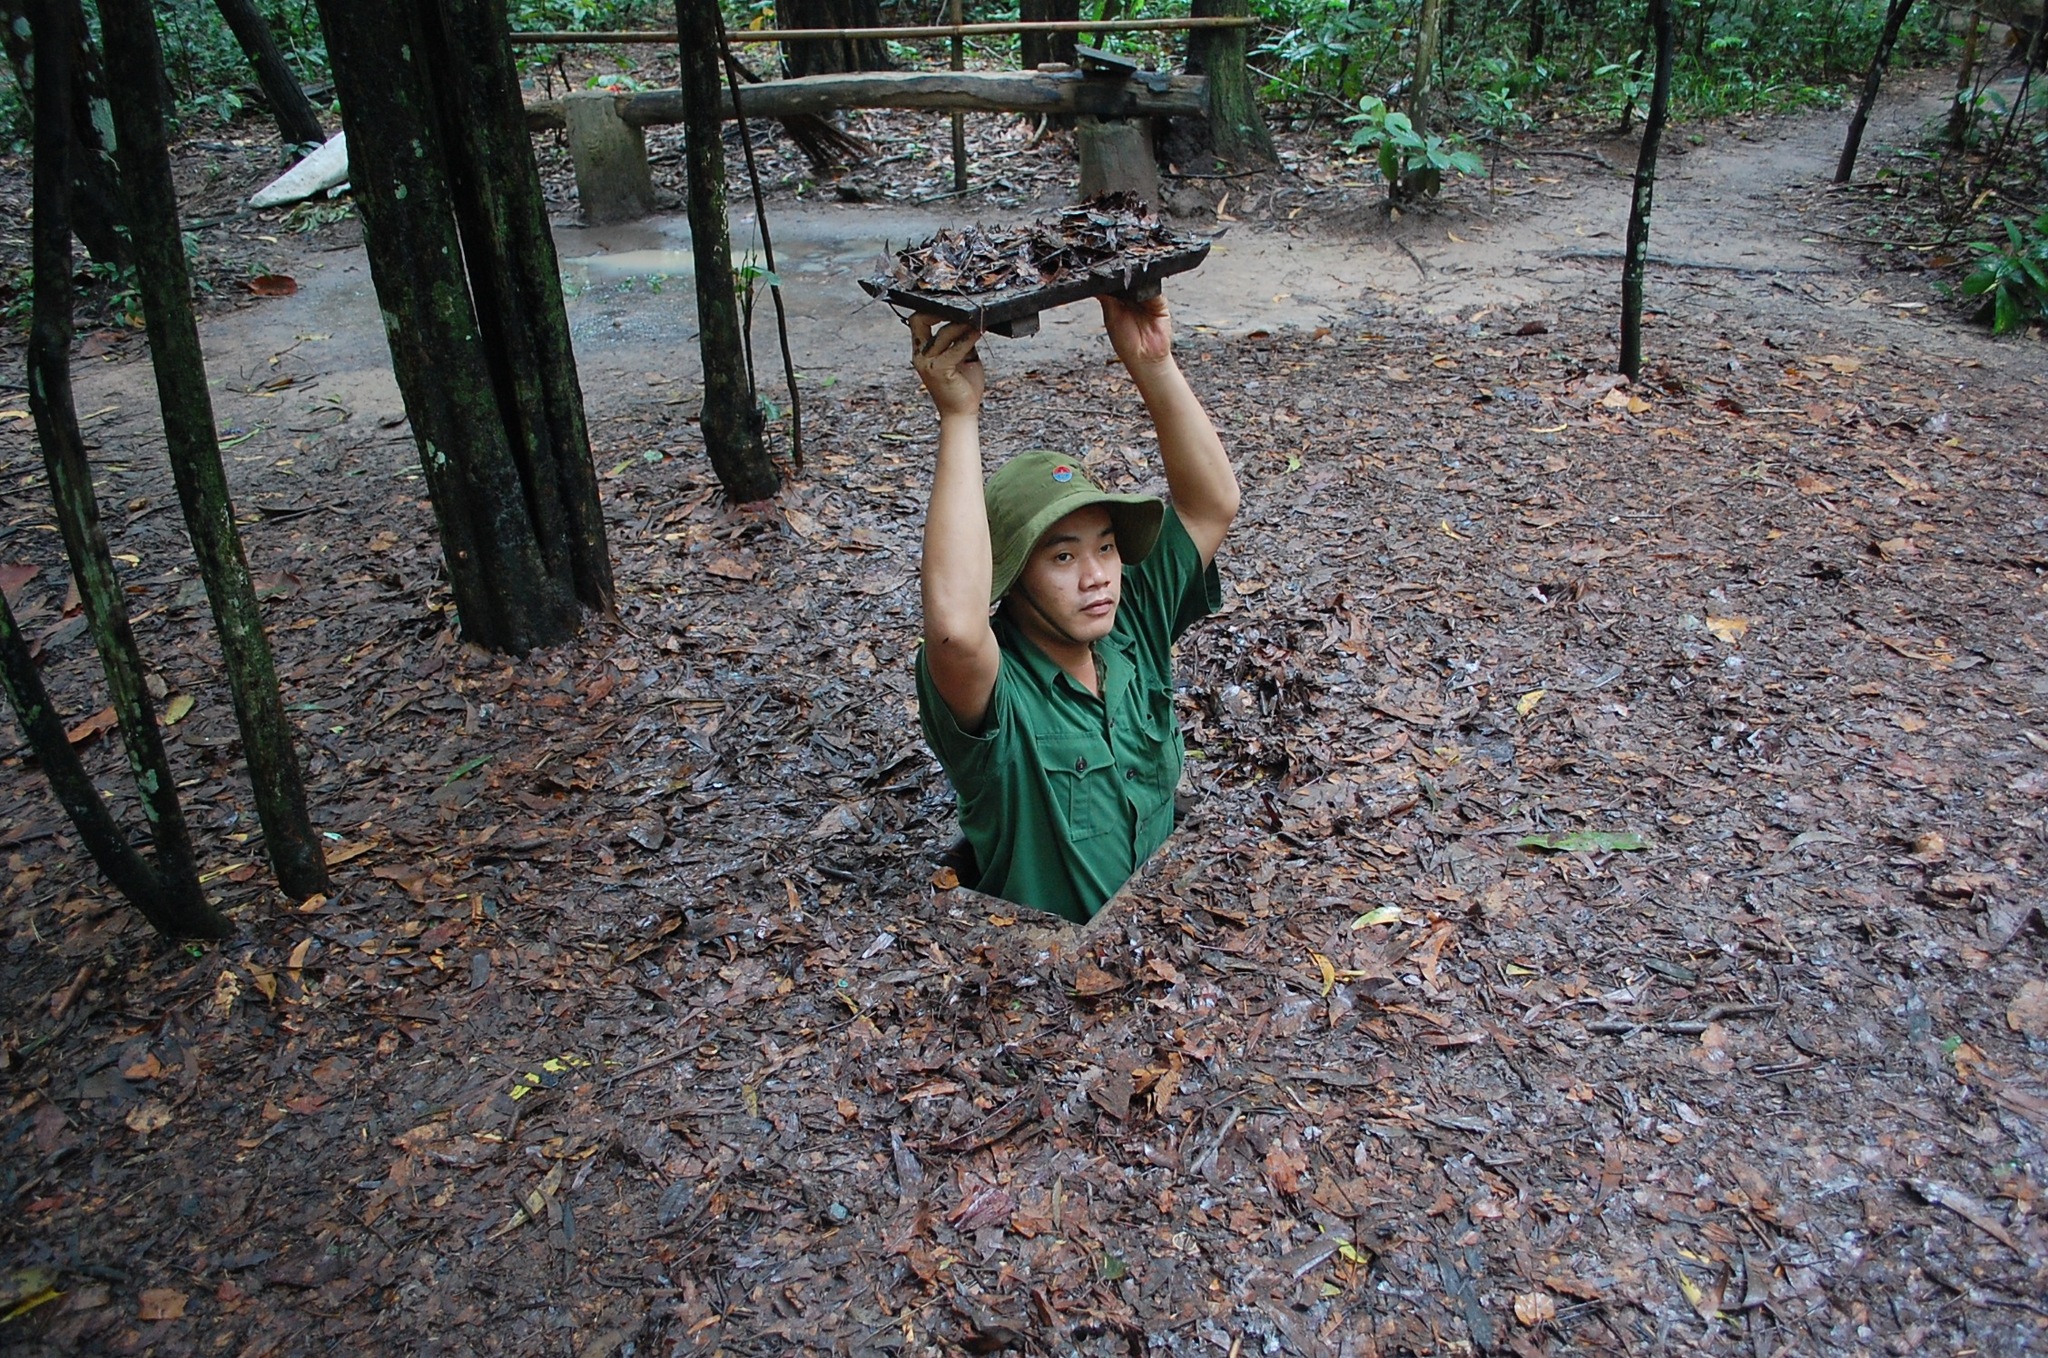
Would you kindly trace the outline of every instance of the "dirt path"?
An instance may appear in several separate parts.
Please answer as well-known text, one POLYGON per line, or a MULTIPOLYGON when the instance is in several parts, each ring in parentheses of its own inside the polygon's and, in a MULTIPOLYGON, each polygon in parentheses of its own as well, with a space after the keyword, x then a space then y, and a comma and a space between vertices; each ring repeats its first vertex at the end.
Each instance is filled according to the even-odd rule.
MULTIPOLYGON (((1290 184, 1180 293, 1184 360, 1232 446, 1246 505, 1224 554, 1225 610, 1183 643, 1179 703, 1195 809, 1170 844, 1087 930, 1056 930, 933 879, 951 799, 917 738, 907 662, 917 634, 914 561, 932 424, 900 361, 901 329, 849 286, 875 239, 937 218, 790 210, 791 276, 817 381, 812 465, 768 510, 725 511, 692 445, 688 291, 646 256, 581 268, 572 303, 620 586, 620 624, 516 662, 459 643, 359 253, 297 254, 300 292, 207 323, 239 496, 338 889, 328 901, 280 902, 253 861, 233 730, 132 353, 81 368, 80 398, 145 650, 191 712, 168 737, 211 882, 244 933, 219 949, 162 948, 80 863, 60 813, 18 760, 1 783, 0 1298, 41 1301, 0 1338, 21 1353, 306 1353, 1053 1355, 2040 1352, 2048 1336, 2048 681, 2042 355, 1889 304, 1920 299, 1812 228, 1834 119, 1756 123, 1757 144, 1700 146, 1669 181, 1660 254, 1778 269, 1655 274, 1652 381, 1613 391, 1612 264, 1559 256, 1617 249, 1626 184, 1571 159, 1511 188, 1497 215, 1459 200, 1390 224, 1336 185, 1290 184)), ((1115 485, 1157 483, 1143 416, 1076 308, 1036 340, 993 349, 992 446, 1057 442, 1115 485)), ((29 447, 5 425, 0 528, 27 631, 67 713, 98 704, 29 447)), ((565 258, 674 249, 659 229, 563 235, 565 258)), ((117 754, 85 744, 111 788, 117 754)))

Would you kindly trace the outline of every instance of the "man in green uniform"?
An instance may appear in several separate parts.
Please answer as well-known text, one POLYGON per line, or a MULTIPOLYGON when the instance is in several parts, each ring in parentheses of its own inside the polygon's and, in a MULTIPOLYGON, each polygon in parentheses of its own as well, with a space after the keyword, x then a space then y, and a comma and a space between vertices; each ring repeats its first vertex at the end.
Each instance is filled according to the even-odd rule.
POLYGON ((917 665, 921 725, 958 796, 962 828, 977 865, 969 886, 1081 922, 1098 910, 1168 836, 1184 755, 1172 698, 1172 645, 1181 632, 1221 604, 1214 556, 1239 507, 1239 490, 1221 440, 1173 357, 1170 317, 1163 297, 1141 303, 1102 298, 1105 330, 1153 419, 1172 501, 1103 492, 1069 454, 1031 453, 1014 458, 983 485, 978 419, 986 380, 970 325, 913 317, 914 367, 938 408, 941 433, 920 569, 925 634, 917 665))

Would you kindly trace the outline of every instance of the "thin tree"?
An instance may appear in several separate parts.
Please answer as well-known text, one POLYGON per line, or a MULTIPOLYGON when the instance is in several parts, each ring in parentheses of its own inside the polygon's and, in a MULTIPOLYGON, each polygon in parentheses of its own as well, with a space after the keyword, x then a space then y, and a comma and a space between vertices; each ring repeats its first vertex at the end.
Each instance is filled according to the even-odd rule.
POLYGON ((679 82, 684 108, 686 200, 694 257, 704 400, 699 421, 714 471, 730 501, 741 503, 765 499, 775 494, 781 482, 763 443, 761 413, 747 374, 729 239, 722 135, 725 94, 719 77, 723 32, 718 0, 676 0, 680 61, 679 82))
POLYGON ((0 595, 0 679, 33 753, 91 857, 111 884, 161 933, 174 938, 187 932, 156 871, 130 844, 71 744, 4 595, 0 595))
POLYGON ((1407 109, 1413 127, 1418 134, 1426 134, 1432 123, 1436 93, 1436 83, 1448 0, 1422 0, 1416 35, 1417 49, 1407 109))
POLYGON ((70 216, 74 233, 94 261, 125 265, 132 261, 120 224, 117 173, 110 149, 102 139, 100 129, 106 125, 105 78, 78 0, 30 5, 22 0, 0 0, 0 37, 23 98, 34 108, 37 66, 33 58, 34 9, 48 15, 74 37, 70 61, 71 181, 70 216))
MULTIPOLYGON (((1217 157, 1234 164, 1274 161, 1272 136, 1261 118, 1246 59, 1248 29, 1239 26, 1189 30, 1186 65, 1190 72, 1205 74, 1208 80, 1208 135, 1210 148, 1217 157)), ((1246 17, 1249 13, 1248 0, 1191 0, 1192 17, 1246 17)))
POLYGON ((218 9, 252 67, 283 141, 288 144, 320 143, 326 139, 317 115, 299 80, 284 59, 269 25, 251 0, 215 0, 218 9))
POLYGON ((610 568, 552 243, 524 119, 502 6, 482 0, 317 0, 348 139, 352 183, 398 385, 415 435, 465 638, 491 649, 517 653, 567 640, 580 626, 580 605, 610 611, 610 568))
POLYGON ((160 101, 162 56, 150 0, 100 0, 121 178, 138 267, 137 281, 145 316, 172 472, 219 637, 268 857, 282 889, 298 900, 328 889, 323 854, 310 822, 292 728, 286 717, 270 649, 230 500, 194 315, 166 139, 166 117, 160 101))
POLYGON ((1621 370, 1632 382, 1640 376, 1642 365, 1642 322, 1644 275, 1647 259, 1658 152, 1667 119, 1675 40, 1675 25, 1671 0, 1649 0, 1656 52, 1654 77, 1634 179, 1631 211, 1626 236, 1622 285, 1621 370))
MULTIPOLYGON (((102 661, 127 761, 157 855, 157 867, 145 893, 137 885, 131 866, 112 854, 109 876, 152 925, 171 936, 226 937, 232 926, 210 905, 198 881, 195 859, 118 579, 100 525, 89 463, 75 416, 69 367, 72 326, 70 192, 72 60, 80 38, 68 25, 77 8, 67 0, 32 0, 29 13, 35 36, 33 56, 36 70, 32 248, 32 316, 27 358, 30 406, 44 454, 59 527, 91 632, 102 661)), ((8 685, 32 737, 49 705, 16 677, 8 685)), ((105 826, 94 817, 81 823, 81 834, 104 840, 105 826)), ((68 809, 78 797, 75 781, 58 785, 68 809)), ((62 780, 70 776, 60 765, 46 762, 46 772, 62 780)))
POLYGON ((1957 79, 1955 97, 1950 109, 1945 130, 1947 144, 1954 150, 1964 149, 1975 106, 1975 82, 1980 35, 1984 27, 1982 6, 1971 7, 1957 79))
POLYGON ((1852 117, 1834 176, 1834 183, 1843 184, 1850 182, 1862 139, 1892 53, 1914 0, 1888 0, 1885 23, 1864 82, 1860 98, 1852 117))

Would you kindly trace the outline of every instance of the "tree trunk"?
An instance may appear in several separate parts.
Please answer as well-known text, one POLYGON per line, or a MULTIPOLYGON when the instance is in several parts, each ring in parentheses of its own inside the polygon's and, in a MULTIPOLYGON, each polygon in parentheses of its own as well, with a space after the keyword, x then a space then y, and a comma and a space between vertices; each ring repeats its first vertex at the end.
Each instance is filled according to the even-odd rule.
POLYGON ((1871 110, 1875 103, 1889 59, 1914 0, 1889 0, 1885 23, 1855 111, 1852 117, 1833 181, 1843 185, 1850 181, 1871 110))
MULTIPOLYGON (((1190 29, 1187 44, 1187 69, 1208 76, 1208 144, 1216 157, 1233 164, 1274 161, 1274 150, 1270 134, 1261 118, 1249 69, 1246 63, 1248 29, 1239 28, 1190 29)), ((1242 17, 1249 14, 1248 0, 1192 0, 1191 17, 1242 17)))
MULTIPOLYGON (((804 40, 783 44, 785 71, 791 76, 893 69, 886 42, 879 39, 851 40, 804 40)), ((830 29, 873 28, 882 26, 877 0, 784 0, 776 6, 776 26, 787 29, 830 29)))
POLYGON ((284 141, 288 144, 322 143, 326 139, 314 109, 297 78, 282 56, 269 25, 251 0, 216 0, 216 5, 252 67, 284 141))
POLYGON ((120 222, 117 171, 100 132, 105 120, 93 116, 95 103, 104 111, 104 76, 77 0, 46 0, 42 3, 0 0, 0 35, 23 98, 34 106, 33 11, 40 10, 76 38, 72 46, 70 119, 72 128, 70 214, 74 233, 93 260, 122 265, 132 262, 125 237, 118 229, 120 222))
MULTIPOLYGON (((1020 65, 1024 71, 1031 71, 1045 63, 1074 64, 1078 36, 1072 32, 1048 33, 1020 33, 1020 65)), ((1079 0, 1020 0, 1020 19, 1030 22, 1079 22, 1079 0)))
POLYGON ((29 745, 90 855, 109 881, 161 934, 178 936, 177 920, 166 907, 164 885, 155 870, 128 842, 71 745, 4 597, 0 594, 0 687, 4 687, 29 745))
POLYGON ((1948 146, 1955 150, 1963 150, 1972 118, 1973 108, 1971 97, 1974 85, 1980 34, 1984 26, 1981 7, 1973 7, 1970 12, 1969 23, 1957 79, 1955 99, 1950 109, 1945 131, 1948 146))
POLYGON ((1435 83, 1439 61, 1447 0, 1422 0, 1417 29, 1417 48, 1408 111, 1416 133, 1426 133, 1431 123, 1436 90, 1435 83))
POLYGON ((763 444, 760 411, 747 377, 729 242, 722 137, 725 94, 718 74, 724 34, 717 0, 676 0, 680 56, 679 88, 683 97, 687 210, 694 254, 700 349, 705 389, 700 425, 714 471, 731 502, 743 503, 774 496, 781 482, 763 444))
POLYGON ((112 109, 127 211, 172 472, 218 632, 268 857, 282 889, 300 901, 328 889, 324 858, 310 821, 291 727, 286 718, 269 645, 248 570, 220 457, 206 372, 195 324, 156 74, 163 63, 150 0, 100 0, 107 63, 116 95, 112 109))
POLYGON ((1626 238, 1622 291, 1621 344, 1621 370, 1632 382, 1640 376, 1642 361, 1641 332, 1644 272, 1647 260, 1657 157, 1667 118, 1675 42, 1673 0, 1649 0, 1656 52, 1653 85, 1634 180, 1632 203, 1626 238))
POLYGON ((448 130, 456 213, 494 385, 509 408, 513 449, 549 576, 570 581, 578 601, 609 616, 614 610, 614 589, 597 478, 592 464, 584 403, 562 296, 559 268, 515 66, 510 57, 509 28, 503 5, 486 0, 444 0, 445 27, 434 35, 433 66, 447 75, 442 102, 448 130))
POLYGON ((1527 19, 1527 32, 1524 47, 1524 60, 1533 62, 1543 54, 1546 38, 1546 14, 1544 0, 1525 0, 1528 6, 1527 19))
MULTIPOLYGON (((456 174, 472 187, 493 171, 470 161, 476 139, 523 137, 523 117, 507 129, 465 125, 491 121, 491 111, 461 106, 445 56, 450 33, 467 30, 447 17, 483 0, 317 0, 348 136, 352 184, 397 377, 434 505, 464 636, 489 649, 517 653, 567 640, 580 626, 579 581, 596 581, 582 546, 552 536, 598 521, 595 505, 562 506, 560 463, 522 461, 522 452, 553 447, 555 457, 588 456, 587 448, 558 447, 563 432, 532 415, 568 398, 554 379, 530 372, 501 387, 519 357, 545 351, 548 364, 574 365, 552 318, 528 317, 533 335, 503 327, 507 306, 559 307, 559 282, 549 258, 546 277, 482 277, 497 266, 522 274, 541 266, 529 247, 492 233, 531 231, 522 220, 464 221, 456 174), (479 253, 465 260, 466 241, 479 253)), ((495 51, 466 51, 465 59, 511 66, 510 49, 500 40, 495 51)))
POLYGON ((160 931, 173 936, 226 937, 232 926, 210 906, 198 881, 194 857, 118 580, 100 527, 88 459, 76 421, 69 367, 72 332, 70 189, 72 60, 77 42, 64 21, 75 0, 32 0, 30 15, 36 36, 33 58, 37 72, 32 241, 32 318, 27 357, 31 408, 49 474, 56 515, 86 616, 103 664, 128 763, 158 855, 157 890, 147 898, 129 899, 160 931))

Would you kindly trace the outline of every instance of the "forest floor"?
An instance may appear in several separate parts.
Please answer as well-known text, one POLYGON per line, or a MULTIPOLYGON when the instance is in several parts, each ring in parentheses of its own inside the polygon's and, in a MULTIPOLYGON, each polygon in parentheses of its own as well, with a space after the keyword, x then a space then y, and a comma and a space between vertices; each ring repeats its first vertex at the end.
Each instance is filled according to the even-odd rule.
MULTIPOLYGON (((573 645, 511 661, 461 644, 353 227, 328 208, 234 216, 277 159, 260 138, 189 145, 183 167, 215 306, 202 323, 230 465, 337 889, 297 903, 266 886, 210 630, 162 460, 143 343, 115 324, 80 335, 78 398, 141 639, 181 720, 168 732, 209 879, 242 931, 224 946, 165 946, 103 886, 18 747, 0 784, 0 1314, 0 1349, 25 1353, 945 1354, 2023 1353, 2048 1341, 2048 921, 2041 915, 2048 788, 2048 355, 2037 337, 1996 343, 1945 305, 1880 203, 1941 91, 1904 79, 1881 111, 1862 190, 1827 190, 1842 114, 1680 127, 1659 197, 1645 381, 1615 380, 1615 278, 1627 197, 1628 145, 1549 128, 1438 203, 1390 221, 1320 127, 1289 136, 1284 172, 1208 185, 1219 249, 1174 296, 1185 364, 1231 446, 1247 496, 1222 560, 1226 608, 1182 644, 1190 815, 1168 847, 1090 926, 1075 929, 939 883, 951 798, 916 732, 916 545, 934 429, 895 319, 850 286, 871 236, 1057 203, 1071 163, 1006 120, 974 120, 978 159, 1005 167, 969 204, 939 203, 938 121, 859 119, 893 160, 832 206, 805 180, 778 187, 809 436, 805 467, 769 506, 724 507, 695 442, 690 289, 669 286, 672 225, 560 235, 620 589, 620 618, 573 645), (292 276, 292 296, 249 295, 250 273, 292 276)), ((1083 307, 1026 343, 991 341, 990 454, 1055 444, 1116 486, 1159 483, 1148 426, 1083 307)), ((26 421, 0 422, 0 577, 74 722, 102 706, 26 421)), ((79 739, 111 789, 119 753, 88 722, 79 739)), ((26 197, 20 163, 0 166, 0 197, 26 197)))

